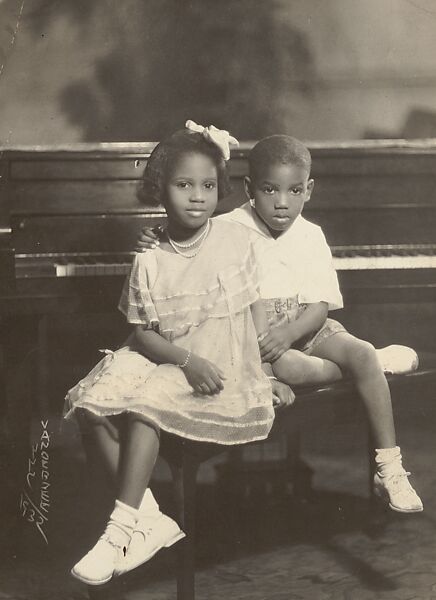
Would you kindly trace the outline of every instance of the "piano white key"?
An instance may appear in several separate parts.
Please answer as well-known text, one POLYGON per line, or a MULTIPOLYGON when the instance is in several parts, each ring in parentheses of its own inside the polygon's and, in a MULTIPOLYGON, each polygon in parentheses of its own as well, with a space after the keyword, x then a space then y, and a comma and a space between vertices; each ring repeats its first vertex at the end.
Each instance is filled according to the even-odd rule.
POLYGON ((66 277, 67 275, 67 270, 66 265, 59 264, 55 264, 55 269, 56 277, 66 277))
POLYGON ((87 276, 94 276, 96 273, 96 265, 94 264, 88 264, 90 265, 85 265, 83 270, 84 272, 83 274, 87 276))
POLYGON ((67 263, 66 268, 66 276, 69 277, 74 276, 74 273, 75 265, 70 263, 67 263))

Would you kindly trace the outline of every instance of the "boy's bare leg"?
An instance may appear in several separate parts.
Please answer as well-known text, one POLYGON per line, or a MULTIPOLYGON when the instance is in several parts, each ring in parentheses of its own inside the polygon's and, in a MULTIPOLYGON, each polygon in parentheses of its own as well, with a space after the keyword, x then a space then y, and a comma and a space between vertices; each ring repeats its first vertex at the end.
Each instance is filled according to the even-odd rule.
POLYGON ((330 383, 342 379, 342 374, 338 365, 331 361, 323 358, 313 356, 309 356, 298 350, 290 349, 272 364, 273 373, 282 382, 290 386, 310 384, 321 384, 330 383))
POLYGON ((388 503, 392 510, 405 513, 421 512, 423 508, 423 503, 407 479, 410 473, 406 471, 402 465, 402 457, 400 448, 396 444, 396 439, 390 392, 386 379, 374 348, 370 343, 358 339, 346 332, 340 332, 321 343, 314 350, 314 354, 320 357, 332 360, 345 370, 351 373, 366 409, 375 446, 375 459, 376 469, 374 477, 374 494, 388 503))
POLYGON ((314 348, 313 355, 325 359, 330 360, 337 364, 343 371, 351 374, 367 412, 371 430, 376 448, 392 448, 396 446, 396 439, 390 391, 384 374, 378 360, 374 347, 368 342, 359 339, 346 332, 339 332, 324 341, 314 348))

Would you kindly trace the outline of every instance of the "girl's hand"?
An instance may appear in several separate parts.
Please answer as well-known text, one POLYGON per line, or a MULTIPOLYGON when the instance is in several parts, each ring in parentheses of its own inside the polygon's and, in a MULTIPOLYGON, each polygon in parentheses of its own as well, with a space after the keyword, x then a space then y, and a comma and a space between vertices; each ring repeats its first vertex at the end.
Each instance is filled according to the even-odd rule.
POLYGON ((291 346, 294 341, 287 326, 278 326, 271 329, 267 335, 259 340, 259 345, 261 356, 263 362, 273 362, 282 356, 284 352, 290 349, 291 346))
POLYGON ((209 395, 217 394, 224 389, 223 382, 226 378, 223 372, 215 365, 211 362, 196 355, 191 354, 187 365, 183 368, 187 381, 195 391, 201 394, 209 395))
POLYGON ((272 379, 273 404, 275 408, 280 408, 292 405, 295 400, 295 395, 291 388, 287 385, 275 379, 272 379))
POLYGON ((141 231, 136 241, 136 245, 135 252, 144 252, 150 249, 156 248, 159 244, 159 236, 157 232, 153 229, 148 227, 144 227, 141 231))

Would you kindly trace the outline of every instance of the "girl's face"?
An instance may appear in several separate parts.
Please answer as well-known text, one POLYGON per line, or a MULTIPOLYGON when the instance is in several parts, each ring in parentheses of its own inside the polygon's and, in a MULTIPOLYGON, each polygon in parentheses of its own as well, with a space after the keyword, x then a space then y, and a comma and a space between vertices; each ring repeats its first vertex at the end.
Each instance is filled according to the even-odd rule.
POLYGON ((309 179, 309 174, 305 168, 294 164, 285 164, 277 163, 269 166, 253 181, 247 177, 245 183, 247 195, 253 199, 256 212, 268 228, 273 237, 277 237, 291 226, 302 211, 305 203, 309 200, 313 189, 313 180, 309 179))
POLYGON ((204 225, 214 212, 218 199, 218 186, 217 169, 212 159, 205 155, 197 153, 188 153, 180 156, 171 172, 166 185, 165 206, 169 220, 175 225, 194 230, 204 225))

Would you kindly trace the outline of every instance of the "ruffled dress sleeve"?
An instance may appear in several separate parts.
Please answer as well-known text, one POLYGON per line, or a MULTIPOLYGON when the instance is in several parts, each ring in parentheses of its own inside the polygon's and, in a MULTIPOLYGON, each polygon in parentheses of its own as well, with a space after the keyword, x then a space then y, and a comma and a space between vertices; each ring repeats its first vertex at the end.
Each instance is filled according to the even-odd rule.
POLYGON ((136 254, 129 274, 126 279, 118 306, 119 310, 123 313, 130 324, 141 325, 148 329, 159 330, 159 318, 154 304, 150 292, 157 278, 157 260, 154 251, 141 254, 136 254))
POLYGON ((258 300, 260 296, 258 272, 253 246, 247 230, 238 224, 231 224, 230 232, 231 236, 227 241, 229 250, 232 247, 232 257, 239 257, 236 262, 232 258, 232 266, 218 274, 219 281, 225 293, 227 300, 231 300, 230 305, 233 312, 238 312, 243 310, 258 300))

